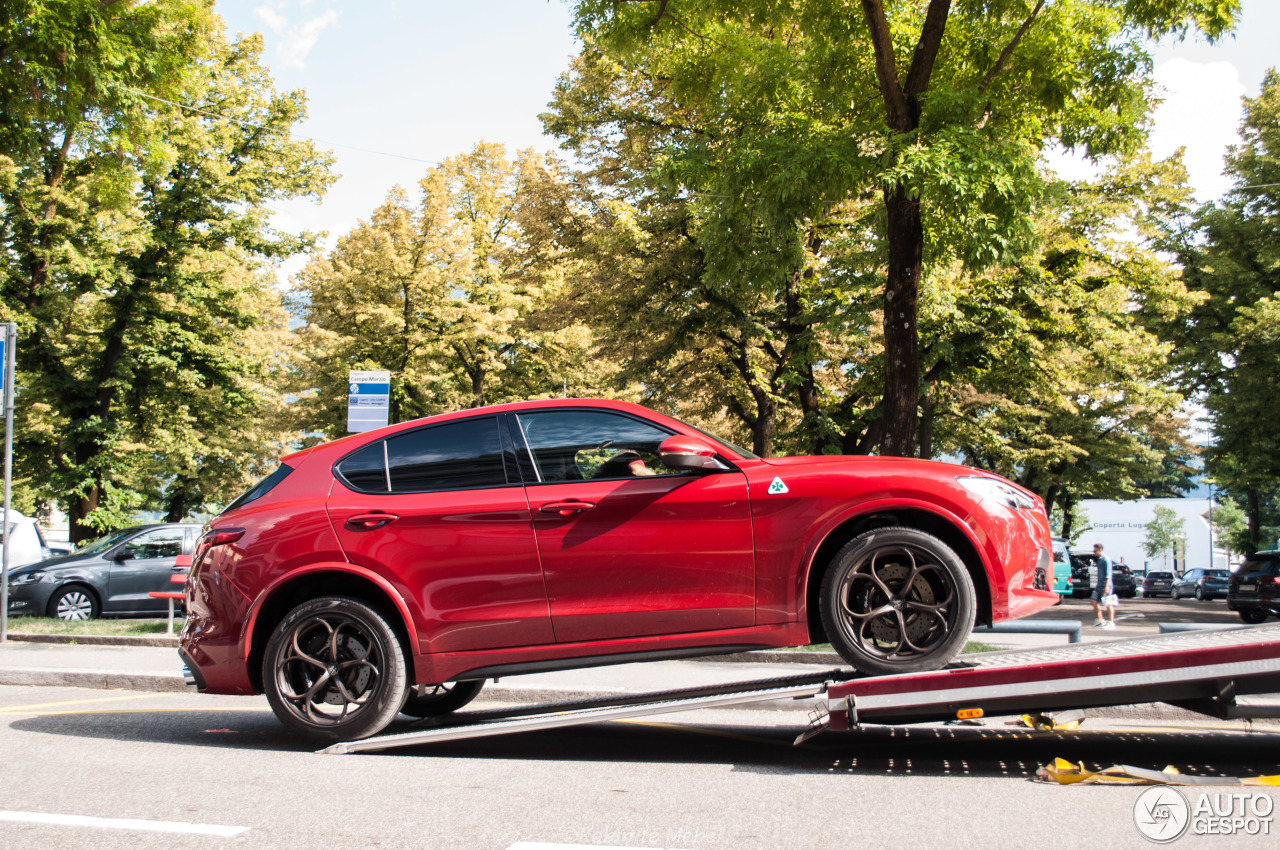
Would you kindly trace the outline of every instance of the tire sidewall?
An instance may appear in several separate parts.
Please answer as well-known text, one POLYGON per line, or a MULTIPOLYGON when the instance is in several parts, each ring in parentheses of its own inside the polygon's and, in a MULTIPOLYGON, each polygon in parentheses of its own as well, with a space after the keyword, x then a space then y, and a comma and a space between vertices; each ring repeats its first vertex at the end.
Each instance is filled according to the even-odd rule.
POLYGON ((57 615, 58 604, 68 593, 77 592, 83 594, 90 602, 91 608, 88 620, 99 619, 101 615, 101 603, 94 591, 85 585, 72 584, 58 588, 51 597, 46 606, 46 612, 50 617, 65 622, 77 622, 72 620, 64 620, 57 615))
POLYGON ((401 642, 390 625, 380 614, 363 602, 349 597, 324 597, 301 604, 290 612, 273 630, 264 654, 262 675, 264 690, 275 714, 286 727, 309 738, 329 742, 353 740, 377 734, 393 720, 409 694, 407 661, 401 642), (277 670, 290 644, 290 636, 300 624, 318 615, 340 613, 357 621, 375 643, 383 660, 370 702, 355 711, 348 719, 333 724, 321 726, 307 721, 294 713, 290 702, 280 693, 277 670))
POLYGON ((916 672, 941 668, 962 650, 970 635, 976 618, 976 594, 971 576, 960 557, 941 540, 925 532, 905 527, 890 527, 866 532, 850 541, 838 552, 824 576, 819 598, 821 619, 829 641, 846 662, 861 672, 872 675, 916 672), (946 570, 954 587, 959 613, 947 638, 923 656, 913 656, 910 660, 892 661, 868 652, 847 636, 834 611, 836 591, 849 571, 875 549, 900 546, 929 551, 946 570))

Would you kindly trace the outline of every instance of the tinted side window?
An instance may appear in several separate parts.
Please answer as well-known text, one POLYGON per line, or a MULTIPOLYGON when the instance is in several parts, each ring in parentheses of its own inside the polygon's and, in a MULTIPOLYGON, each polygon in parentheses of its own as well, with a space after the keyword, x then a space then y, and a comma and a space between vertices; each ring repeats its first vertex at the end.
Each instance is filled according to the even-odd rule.
POLYGON ((653 425, 622 415, 600 411, 567 410, 520 414, 518 420, 543 482, 595 479, 626 478, 642 475, 671 474, 659 461, 658 446, 670 433, 653 425))
POLYGON ((339 473, 352 488, 366 492, 388 492, 388 487, 385 462, 384 441, 378 441, 342 460, 336 468, 339 473))
POLYGON ((495 417, 467 420, 413 431, 386 440, 387 461, 392 492, 420 492, 436 490, 467 489, 501 486, 508 484, 504 466, 502 446, 495 417))

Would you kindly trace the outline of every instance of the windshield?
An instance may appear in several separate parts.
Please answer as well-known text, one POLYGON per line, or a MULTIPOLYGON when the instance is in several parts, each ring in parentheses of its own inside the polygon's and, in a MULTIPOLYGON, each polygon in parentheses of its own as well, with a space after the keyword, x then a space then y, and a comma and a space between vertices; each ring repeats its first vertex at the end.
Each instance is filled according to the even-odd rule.
POLYGON ((75 554, 99 554, 114 546, 133 534, 136 529, 126 529, 97 539, 76 550, 75 554))

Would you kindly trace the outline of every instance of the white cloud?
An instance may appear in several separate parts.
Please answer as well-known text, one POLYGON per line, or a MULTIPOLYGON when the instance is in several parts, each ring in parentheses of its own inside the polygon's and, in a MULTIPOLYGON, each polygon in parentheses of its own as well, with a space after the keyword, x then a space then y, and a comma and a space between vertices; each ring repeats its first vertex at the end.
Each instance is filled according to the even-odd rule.
POLYGON ((1225 61, 1199 63, 1175 57, 1154 67, 1154 77, 1165 100, 1154 112, 1150 143, 1153 155, 1166 158, 1179 147, 1185 147, 1184 161, 1188 171, 1188 179, 1200 201, 1215 199, 1229 188, 1231 181, 1223 173, 1223 158, 1229 145, 1239 142, 1238 127, 1242 114, 1242 98, 1247 90, 1236 65, 1225 61))
MULTIPOLYGON (((285 66, 300 69, 305 68, 305 60, 317 42, 322 31, 338 21, 338 12, 332 9, 316 17, 310 18, 298 24, 291 24, 285 15, 270 5, 263 5, 254 8, 254 14, 265 23, 278 38, 276 54, 280 63, 285 66)), ((303 3, 304 7, 310 3, 303 3)))

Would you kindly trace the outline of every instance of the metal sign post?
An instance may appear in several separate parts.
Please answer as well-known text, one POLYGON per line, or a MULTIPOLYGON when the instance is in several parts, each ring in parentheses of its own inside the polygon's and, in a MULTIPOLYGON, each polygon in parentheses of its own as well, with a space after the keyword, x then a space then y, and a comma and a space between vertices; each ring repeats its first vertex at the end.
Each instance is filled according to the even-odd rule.
POLYGON ((349 372, 348 420, 347 431, 353 433, 364 432, 387 426, 389 418, 390 372, 385 370, 377 371, 353 371, 349 372))
POLYGON ((5 428, 4 447, 3 516, 3 533, 2 554, 0 558, 0 643, 7 642, 7 628, 8 590, 10 551, 10 512, 12 469, 12 447, 14 396, 14 379, 16 336, 16 326, 13 322, 0 325, 3 329, 3 338, 0 342, 0 360, 3 364, 2 386, 5 428))

